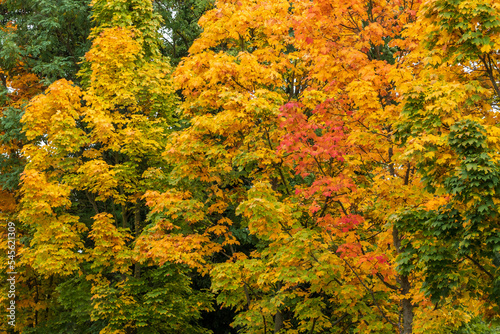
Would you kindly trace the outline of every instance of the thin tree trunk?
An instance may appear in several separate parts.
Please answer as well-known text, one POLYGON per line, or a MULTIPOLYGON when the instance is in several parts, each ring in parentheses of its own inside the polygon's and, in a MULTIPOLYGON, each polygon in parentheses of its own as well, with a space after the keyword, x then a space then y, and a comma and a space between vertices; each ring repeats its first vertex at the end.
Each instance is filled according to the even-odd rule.
MULTIPOLYGON (((401 313, 402 317, 402 327, 401 322, 397 323, 400 330, 400 334, 412 334, 413 312, 413 305, 410 297, 406 298, 403 298, 401 305, 402 307, 401 313)), ((397 279, 400 284, 401 292, 403 296, 408 296, 411 288, 411 283, 408 277, 403 275, 398 275, 397 279)), ((400 254, 401 241, 401 237, 397 228, 393 226, 393 241, 397 254, 400 254)), ((392 162, 393 150, 391 146, 388 151, 390 164, 389 169, 391 174, 394 178, 396 175, 394 165, 392 162)), ((407 168, 404 179, 404 184, 405 186, 409 185, 411 165, 408 163, 406 167, 407 168)))
MULTIPOLYGON (((284 326, 284 317, 283 313, 279 310, 278 310, 274 318, 274 333, 278 333, 284 326)), ((277 292, 278 294, 281 289, 282 285, 281 282, 278 282, 277 287, 277 292)))
MULTIPOLYGON (((413 305, 410 298, 403 298, 402 303, 402 312, 403 324, 402 329, 400 325, 400 334, 412 334, 413 312, 413 305)), ((399 275, 398 278, 401 288, 401 292, 404 297, 409 294, 411 287, 411 283, 409 280, 408 276, 403 275, 399 275)), ((393 227, 393 239, 394 245, 398 254, 400 253, 401 239, 397 228, 393 227)))
MULTIPOLYGON (((140 206, 138 201, 135 206, 134 219, 135 236, 135 240, 137 240, 140 235, 141 231, 140 220, 140 206)), ((134 264, 134 277, 136 278, 140 278, 141 272, 141 266, 138 262, 134 264)))
POLYGON ((274 323, 274 333, 278 333, 283 327, 284 319, 283 314, 279 309, 275 316, 274 323))
MULTIPOLYGON (((403 334, 412 334, 413 311, 413 305, 410 298, 404 298, 402 301, 403 323, 403 334)), ((411 287, 411 283, 409 281, 408 276, 400 276, 401 284, 402 291, 403 295, 407 295, 411 287)))

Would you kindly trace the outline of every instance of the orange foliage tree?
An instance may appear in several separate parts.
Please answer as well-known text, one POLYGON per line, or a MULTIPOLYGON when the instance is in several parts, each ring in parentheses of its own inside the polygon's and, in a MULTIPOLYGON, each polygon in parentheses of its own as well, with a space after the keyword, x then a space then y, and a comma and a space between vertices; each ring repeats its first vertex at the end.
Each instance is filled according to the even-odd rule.
MULTIPOLYGON (((234 325, 246 332, 297 332, 356 329, 363 331, 412 333, 416 304, 429 302, 419 291, 421 279, 411 273, 397 273, 396 262, 404 236, 389 218, 403 206, 424 205, 433 196, 426 194, 415 169, 415 162, 406 155, 394 136, 401 106, 394 84, 403 61, 416 45, 414 39, 402 37, 402 27, 414 21, 419 3, 363 1, 270 2, 258 1, 217 1, 216 6, 199 21, 204 30, 176 71, 175 81, 185 97, 181 108, 189 127, 171 135, 164 156, 174 167, 169 176, 173 189, 166 192, 148 192, 145 197, 154 212, 155 230, 138 244, 141 249, 160 261, 179 261, 210 272, 213 290, 222 304, 239 310, 234 325), (227 261, 210 265, 207 259, 218 251, 226 255, 227 261)), ((445 318, 440 326, 455 326, 463 311, 457 311, 448 324, 445 318)))
POLYGON ((406 108, 411 75, 418 75, 423 68, 417 60, 422 52, 416 31, 424 24, 416 20, 419 14, 427 17, 427 6, 419 13, 419 2, 381 1, 329 1, 221 1, 199 21, 204 30, 176 71, 175 81, 185 98, 181 108, 188 127, 171 135, 164 156, 173 167, 168 177, 172 188, 166 192, 152 191, 144 195, 153 211, 154 231, 141 238, 138 246, 155 260, 181 262, 209 273, 219 302, 238 311, 233 324, 243 332, 340 332, 354 329, 361 332, 445 332, 458 328, 480 313, 463 305, 469 299, 463 294, 452 303, 434 304, 427 293, 425 273, 407 268, 408 240, 414 237, 408 227, 414 220, 400 213, 409 208, 435 208, 447 200, 428 192, 426 177, 421 180, 421 157, 413 155, 411 148, 401 137, 401 124, 410 125, 399 117, 406 108), (209 259, 220 253, 227 257, 210 264, 209 259))
MULTIPOLYGON (((64 78, 51 84, 45 92, 32 99, 22 119, 26 136, 32 143, 24 147, 23 153, 29 161, 22 175, 20 220, 32 232, 29 245, 23 253, 19 265, 31 268, 44 279, 57 282, 50 307, 44 304, 43 325, 56 332, 65 326, 77 327, 92 324, 99 333, 130 333, 159 332, 194 333, 202 331, 201 327, 192 321, 200 317, 200 312, 211 308, 206 293, 191 290, 189 276, 183 267, 170 264, 156 265, 134 249, 134 243, 144 228, 146 211, 141 198, 144 192, 159 187, 150 180, 164 169, 160 153, 165 149, 165 137, 172 127, 177 99, 172 88, 168 60, 160 54, 158 44, 159 17, 154 13, 151 1, 92 1, 95 28, 91 31, 92 45, 80 72, 82 87, 64 78), (54 309, 61 309, 61 315, 50 313, 54 309), (73 306, 75 296, 79 302, 73 306)), ((24 310, 29 319, 20 326, 38 325, 36 315, 24 310)), ((43 307, 34 301, 31 310, 43 307)))

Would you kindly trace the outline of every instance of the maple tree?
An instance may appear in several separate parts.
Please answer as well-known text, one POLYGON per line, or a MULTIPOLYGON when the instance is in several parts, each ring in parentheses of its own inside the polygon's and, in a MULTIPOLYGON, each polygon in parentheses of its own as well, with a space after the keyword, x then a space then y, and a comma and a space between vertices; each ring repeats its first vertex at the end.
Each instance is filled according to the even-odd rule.
MULTIPOLYGON (((2 235, 7 240, 7 222, 14 222, 16 226, 17 252, 16 262, 25 250, 32 231, 20 224, 18 217, 19 209, 19 177, 26 164, 26 157, 22 152, 23 147, 29 142, 23 132, 20 120, 30 99, 40 93, 47 85, 61 76, 74 79, 80 58, 88 48, 89 44, 87 40, 89 8, 86 1, 63 1, 56 7, 52 1, 30 1, 6 0, 0 2, 1 24, 0 34, 1 44, 0 52, 1 90, 0 145, 2 153, 0 157, 0 185, 1 191, 0 208, 2 235), (60 20, 64 16, 68 20, 60 20)), ((19 275, 16 279, 16 303, 18 311, 16 320, 19 329, 29 324, 42 327, 44 317, 54 313, 56 303, 53 297, 58 283, 57 278, 44 279, 29 266, 18 266, 19 275)), ((2 280, 6 280, 7 262, 10 258, 5 257, 2 261, 2 280)), ((6 288, 3 284, 1 300, 3 306, 8 301, 6 288)), ((5 331, 12 331, 4 320, 0 328, 5 331)), ((1 243, 2 250, 7 254, 7 244, 1 243)), ((2 308, 2 317, 4 316, 5 308, 2 308)))
MULTIPOLYGON (((27 140, 21 130, 20 119, 30 98, 41 92, 43 88, 38 76, 26 65, 27 58, 15 44, 21 24, 15 24, 9 19, 6 24, 1 27, 2 48, 0 52, 0 75, 1 79, 0 120, 0 218, 2 229, 1 235, 6 241, 8 236, 7 222, 18 222, 17 216, 19 193, 19 177, 24 168, 26 160, 21 151, 27 140)), ((42 291, 46 288, 36 280, 36 276, 28 269, 23 271, 23 278, 16 281, 16 289, 21 296, 16 302, 19 307, 27 306, 33 298, 34 286, 42 291)), ((8 261, 14 258, 5 256, 2 260, 2 266, 1 278, 6 282, 8 268, 8 261)), ((2 304, 8 303, 9 287, 4 285, 1 289, 2 293, 0 300, 2 304)), ((18 226, 16 230, 18 239, 27 235, 27 231, 18 226)), ((4 254, 8 254, 8 243, 1 243, 0 247, 4 254)), ((16 246, 18 252, 22 252, 24 247, 19 241, 16 246)), ((7 318, 6 308, 2 308, 2 317, 7 318)), ((6 330, 7 323, 5 320, 2 324, 2 330, 6 330)), ((24 322, 22 314, 18 319, 20 323, 24 322)), ((7 4, 3 1, 0 6, 3 7, 7 4)))
POLYGON ((142 264, 141 254, 133 251, 133 240, 142 232, 145 214, 140 194, 146 189, 155 189, 148 175, 160 172, 163 165, 159 165, 165 134, 173 121, 171 114, 175 107, 176 99, 170 83, 170 66, 157 48, 159 21, 150 1, 138 1, 132 4, 128 1, 93 1, 92 6, 95 25, 91 32, 92 45, 79 74, 81 87, 65 79, 55 80, 44 93, 32 99, 22 119, 26 136, 30 143, 24 146, 23 153, 29 161, 23 173, 19 219, 30 232, 29 248, 22 254, 19 265, 33 270, 43 280, 49 282, 53 297, 41 302, 36 299, 30 304, 18 310, 28 317, 17 325, 21 329, 33 325, 41 330, 64 331, 69 325, 76 331, 84 324, 92 324, 87 331, 133 333, 163 331, 195 333, 202 328, 191 321, 200 317, 199 311, 210 309, 209 298, 202 292, 192 291, 191 280, 182 266, 142 264), (77 308, 72 307, 72 298, 80 295, 77 308))
POLYGON ((211 272, 213 290, 219 294, 218 301, 238 310, 234 324, 243 331, 321 331, 336 325, 340 331, 351 327, 363 331, 410 332, 432 330, 447 331, 460 326, 479 313, 471 313, 462 305, 467 296, 436 310, 421 289, 425 284, 417 272, 395 268, 395 264, 405 262, 408 228, 414 220, 403 217, 394 225, 394 218, 404 207, 430 207, 436 203, 416 172, 421 166, 394 137, 402 106, 394 87, 402 67, 410 63, 419 51, 413 38, 406 38, 401 29, 416 19, 418 3, 363 3, 324 1, 302 3, 246 1, 232 2, 221 1, 199 21, 205 31, 190 50, 191 55, 178 66, 176 79, 185 96, 184 113, 192 124, 187 130, 173 134, 165 155, 175 166, 170 178, 177 189, 161 194, 155 192, 147 195, 153 210, 162 210, 158 226, 165 234, 151 235, 144 250, 164 261, 180 261, 207 271, 206 257, 222 250, 230 260, 214 266, 211 272), (186 221, 196 233, 186 232, 186 221))
POLYGON ((409 29, 408 34, 425 27, 423 36, 414 35, 418 48, 407 58, 406 63, 419 62, 419 66, 407 67, 402 73, 399 85, 405 96, 405 104, 398 132, 407 145, 405 154, 419 161, 419 171, 428 191, 434 194, 435 199, 426 206, 407 207, 397 218, 405 217, 411 224, 399 224, 408 231, 411 238, 405 241, 404 254, 400 261, 402 269, 406 271, 414 270, 422 273, 425 279, 423 288, 437 306, 455 302, 461 298, 476 300, 481 313, 493 317, 498 316, 498 229, 494 222, 498 214, 497 202, 498 180, 498 131, 496 110, 499 93, 498 86, 498 42, 499 34, 498 3, 486 1, 465 1, 461 3, 434 1, 426 4, 422 9, 420 19, 409 29))
MULTIPOLYGON (((26 138, 20 130, 20 115, 31 97, 41 92, 42 88, 37 76, 27 71, 18 64, 9 70, 4 67, 4 93, 1 107, 0 130, 0 149, 1 153, 0 162, 0 217, 2 229, 1 235, 6 240, 8 235, 7 223, 12 221, 17 222, 17 215, 19 192, 19 177, 25 165, 26 161, 21 152, 22 147, 26 142, 26 138)), ((31 291, 28 281, 34 277, 28 270, 25 274, 25 279, 17 282, 17 290, 24 294, 18 305, 30 300, 31 291)), ((2 271, 1 276, 4 282, 7 278, 8 259, 7 255, 2 261, 1 267, 2 271)), ((2 295, 0 301, 4 306, 8 295, 8 286, 1 286, 2 295)), ((16 230, 18 238, 27 235, 27 231, 18 227, 16 230)), ((8 254, 8 245, 5 241, 0 247, 4 254, 8 254)), ((24 245, 17 243, 17 250, 22 251, 24 245)), ((7 317, 3 307, 1 315, 7 317)))
MULTIPOLYGON (((388 189, 409 185, 408 177, 398 177, 390 160, 394 154, 391 125, 398 111, 391 103, 391 86, 389 76, 395 50, 388 45, 391 38, 397 37, 396 22, 388 20, 384 33, 384 16, 375 17, 371 11, 384 11, 384 3, 352 9, 350 3, 323 2, 313 3, 294 2, 292 11, 288 2, 220 2, 199 21, 205 31, 190 50, 191 54, 177 69, 176 80, 185 97, 184 113, 192 125, 180 133, 173 134, 165 155, 175 165, 170 177, 176 189, 163 194, 151 193, 147 196, 155 210, 164 210, 158 227, 164 229, 165 236, 156 234, 147 239, 147 250, 153 258, 181 261, 207 271, 206 256, 223 249, 230 261, 215 265, 211 272, 214 291, 219 293, 218 301, 239 310, 234 324, 247 331, 321 331, 331 327, 410 332, 413 313, 409 298, 403 298, 403 309, 399 310, 400 290, 407 295, 411 287, 406 276, 401 286, 394 280, 395 270, 391 268, 387 245, 401 242, 394 231, 383 226, 387 223, 387 210, 395 203, 388 189), (176 224, 188 223, 199 233, 171 232, 179 228, 176 224), (253 237, 258 237, 252 248, 240 247, 253 237), (382 195, 389 197, 385 204, 373 202, 382 195), (405 312, 404 324, 398 322, 398 312, 405 312), (349 298, 349 303, 340 306, 334 301, 349 298), (363 27, 363 20, 366 16, 374 24, 363 27), (376 191, 371 191, 374 177, 378 179, 376 191), (379 241, 383 247, 373 249, 373 241, 379 241), (344 13, 356 18, 347 23, 344 13), (395 178, 394 182, 384 182, 387 176, 395 178)), ((413 7, 401 9, 394 3, 401 26, 412 17, 413 7)))

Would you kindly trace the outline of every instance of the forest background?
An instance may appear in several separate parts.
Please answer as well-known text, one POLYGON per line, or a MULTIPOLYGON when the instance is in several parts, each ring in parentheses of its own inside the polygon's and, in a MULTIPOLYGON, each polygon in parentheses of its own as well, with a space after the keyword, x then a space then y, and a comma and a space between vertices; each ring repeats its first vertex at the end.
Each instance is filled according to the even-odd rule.
POLYGON ((0 209, 2 269, 0 274, 1 328, 4 333, 112 333, 117 334, 168 333, 496 333, 500 298, 500 228, 499 224, 500 158, 499 98, 500 0, 272 0, 92 0, 2 0, 0 38, 0 209), (15 326, 8 325, 9 286, 7 273, 12 265, 16 268, 15 326), (15 225, 15 256, 7 242, 10 228, 15 225))

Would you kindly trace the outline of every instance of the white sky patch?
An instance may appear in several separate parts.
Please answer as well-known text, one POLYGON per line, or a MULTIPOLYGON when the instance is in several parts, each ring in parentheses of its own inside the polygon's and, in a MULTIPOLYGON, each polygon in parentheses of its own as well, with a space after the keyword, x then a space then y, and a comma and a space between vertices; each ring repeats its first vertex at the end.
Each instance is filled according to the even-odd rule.
POLYGON ((163 27, 159 29, 159 32, 160 34, 168 43, 173 44, 173 33, 172 29, 166 28, 167 27, 163 27))

